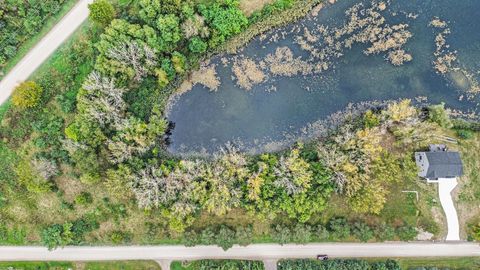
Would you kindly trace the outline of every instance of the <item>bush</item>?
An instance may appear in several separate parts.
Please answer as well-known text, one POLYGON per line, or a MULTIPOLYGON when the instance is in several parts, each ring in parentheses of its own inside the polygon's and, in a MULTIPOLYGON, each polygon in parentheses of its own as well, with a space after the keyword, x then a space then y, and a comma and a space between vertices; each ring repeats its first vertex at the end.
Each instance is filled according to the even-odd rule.
POLYGON ((60 246, 64 246, 72 243, 74 235, 72 231, 73 223, 66 223, 62 225, 60 224, 55 224, 45 228, 41 233, 42 242, 50 251, 60 246))
POLYGON ((367 242, 373 238, 374 236, 373 230, 366 224, 362 222, 356 222, 353 227, 353 233, 356 238, 363 242, 367 242))
POLYGON ((90 193, 86 192, 82 192, 82 193, 78 195, 75 199, 76 204, 82 205, 86 205, 92 203, 93 201, 93 199, 90 193))
POLYGON ((189 44, 189 50, 194 53, 205 53, 208 47, 207 43, 202 40, 202 39, 198 37, 193 37, 195 38, 192 38, 189 44))
POLYGON ((13 105, 19 108, 24 109, 32 108, 37 106, 40 101, 43 92, 43 88, 32 81, 28 81, 23 83, 16 87, 12 95, 12 101, 13 105))
POLYGON ((115 9, 111 3, 106 0, 95 0, 91 5, 90 3, 88 7, 90 11, 90 12, 89 16, 91 20, 103 26, 107 25, 114 19, 115 15, 115 9))
POLYGON ((398 236, 400 240, 405 241, 414 240, 418 234, 415 228, 411 226, 402 226, 397 229, 397 236, 398 236))
POLYGON ((471 139, 474 137, 475 133, 473 131, 464 129, 458 129, 460 130, 456 130, 456 132, 457 136, 461 138, 466 140, 471 139))
POLYGON ((328 226, 329 230, 331 231, 331 235, 337 240, 345 239, 346 238, 350 236, 350 230, 351 232, 350 226, 345 218, 334 218, 329 221, 328 226))
POLYGON ((432 105, 428 107, 429 115, 429 120, 436 123, 442 127, 447 128, 451 128, 453 125, 449 115, 450 114, 449 110, 445 109, 445 103, 443 103, 436 105, 432 105))

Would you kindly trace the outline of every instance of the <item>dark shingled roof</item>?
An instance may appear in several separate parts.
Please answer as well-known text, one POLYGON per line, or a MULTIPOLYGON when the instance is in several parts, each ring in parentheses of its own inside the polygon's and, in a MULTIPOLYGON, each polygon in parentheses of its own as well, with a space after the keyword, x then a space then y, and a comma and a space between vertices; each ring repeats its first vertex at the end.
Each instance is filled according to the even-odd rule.
POLYGON ((426 152, 426 154, 429 164, 428 170, 425 178, 433 179, 442 178, 457 177, 463 175, 463 166, 458 152, 426 152))

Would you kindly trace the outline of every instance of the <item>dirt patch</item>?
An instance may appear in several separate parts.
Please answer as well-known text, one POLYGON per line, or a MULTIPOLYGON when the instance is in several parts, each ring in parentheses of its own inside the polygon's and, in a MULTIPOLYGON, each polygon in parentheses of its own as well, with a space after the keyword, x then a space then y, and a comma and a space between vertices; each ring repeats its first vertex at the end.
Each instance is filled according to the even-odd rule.
POLYGON ((76 196, 80 194, 84 189, 83 184, 77 180, 74 179, 68 176, 70 170, 67 168, 62 168, 63 172, 63 175, 55 179, 57 187, 65 194, 63 196, 67 201, 72 202, 76 196))

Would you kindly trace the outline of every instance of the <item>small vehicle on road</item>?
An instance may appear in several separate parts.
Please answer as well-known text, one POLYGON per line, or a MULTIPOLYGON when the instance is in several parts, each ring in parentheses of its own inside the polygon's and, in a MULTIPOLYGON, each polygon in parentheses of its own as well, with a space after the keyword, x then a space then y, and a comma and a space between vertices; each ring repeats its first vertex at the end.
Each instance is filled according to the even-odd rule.
POLYGON ((317 254, 317 259, 320 260, 324 261, 329 259, 328 255, 322 254, 318 255, 317 254))

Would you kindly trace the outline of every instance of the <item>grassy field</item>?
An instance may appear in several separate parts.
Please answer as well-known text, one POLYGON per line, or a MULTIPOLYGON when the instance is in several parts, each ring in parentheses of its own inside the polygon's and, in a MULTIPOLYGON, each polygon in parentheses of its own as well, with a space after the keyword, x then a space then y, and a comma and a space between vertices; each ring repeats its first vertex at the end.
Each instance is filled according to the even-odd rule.
POLYGON ((461 153, 464 164, 465 175, 460 180, 459 186, 457 189, 457 209, 459 213, 460 220, 462 220, 461 229, 462 237, 468 237, 468 225, 477 224, 480 222, 480 208, 478 207, 480 200, 480 174, 479 170, 480 166, 480 134, 477 133, 473 138, 466 140, 460 140, 458 148, 461 153))
POLYGON ((108 261, 106 262, 85 262, 87 263, 79 262, 74 263, 70 262, 0 262, 0 270, 66 270, 70 269, 75 270, 161 270, 160 266, 156 262, 152 261, 108 261))
POLYGON ((74 264, 69 262, 0 262, 0 270, 35 270, 63 270, 74 269, 74 264))
POLYGON ((403 270, 408 270, 415 267, 431 267, 444 268, 448 268, 452 270, 473 270, 480 269, 480 257, 467 257, 465 258, 415 258, 401 259, 397 259, 401 266, 403 270))
MULTIPOLYGON (((61 20, 75 5, 79 0, 66 0, 62 6, 59 12, 54 15, 50 17, 44 22, 42 27, 36 35, 31 37, 24 43, 20 46, 16 55, 8 61, 7 65, 2 69, 0 71, 0 80, 25 56, 28 52, 32 48, 49 32, 51 28, 61 20)), ((1 108, 0 110, 0 120, 1 118, 1 108)))

